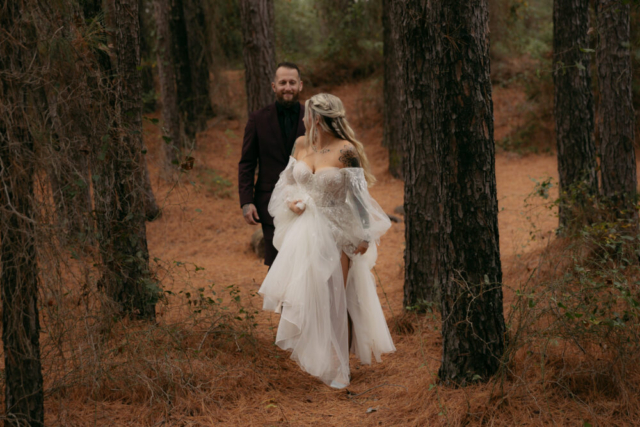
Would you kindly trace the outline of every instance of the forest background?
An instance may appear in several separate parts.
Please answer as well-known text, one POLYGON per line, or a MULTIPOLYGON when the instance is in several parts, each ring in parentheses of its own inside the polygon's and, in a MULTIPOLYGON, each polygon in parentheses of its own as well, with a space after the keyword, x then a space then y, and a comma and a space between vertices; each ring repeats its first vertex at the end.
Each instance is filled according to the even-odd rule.
MULTIPOLYGON (((446 387, 435 378, 442 353, 439 307, 403 307, 403 270, 404 230, 401 211, 403 183, 389 168, 389 147, 383 146, 384 0, 274 0, 275 57, 300 64, 305 85, 304 98, 324 90, 341 96, 380 181, 371 193, 397 221, 383 241, 376 273, 380 296, 398 351, 373 367, 355 365, 353 385, 346 391, 330 391, 302 373, 286 354, 272 346, 278 317, 260 312, 261 300, 255 293, 266 272, 251 243, 252 229, 243 225, 236 197, 236 168, 247 111, 244 77, 242 14, 238 0, 184 1, 200 12, 186 17, 190 30, 197 29, 203 48, 190 65, 208 75, 208 108, 174 137, 165 118, 158 58, 163 58, 155 1, 139 0, 141 93, 144 106, 144 153, 148 170, 144 193, 155 198, 130 202, 146 214, 150 267, 153 279, 144 285, 159 294, 154 322, 119 316, 111 301, 120 297, 115 286, 104 281, 106 227, 114 217, 99 218, 98 207, 111 204, 109 176, 115 169, 91 170, 90 185, 70 165, 82 164, 74 155, 94 159, 128 158, 126 153, 79 145, 80 151, 66 150, 89 134, 100 142, 111 141, 128 116, 110 108, 122 94, 91 73, 114 57, 115 24, 105 1, 60 1, 49 6, 27 1, 21 3, 35 25, 42 62, 36 65, 34 89, 80 86, 76 93, 55 90, 30 99, 43 113, 30 115, 30 130, 36 129, 33 170, 37 219, 31 229, 38 266, 38 301, 42 330, 40 337, 46 425, 448 425, 513 424, 634 425, 640 413, 638 391, 640 343, 637 264, 640 242, 603 220, 582 229, 572 238, 556 238, 558 198, 553 105, 553 0, 489 0, 491 77, 494 90, 499 207, 508 343, 503 367, 495 377, 461 388, 446 387), (174 159, 176 170, 167 171, 167 146, 184 137, 187 158, 174 159), (105 197, 66 212, 87 190, 105 197), (68 145, 58 144, 53 133, 71 135, 68 145), (74 130, 66 121, 71 116, 80 127, 74 130), (83 103, 83 96, 103 104, 83 103), (57 184, 64 199, 56 199, 57 184), (110 120, 119 124, 102 128, 110 120)), ((631 48, 633 68, 633 99, 636 112, 636 145, 640 134, 637 117, 640 106, 640 9, 631 8, 631 48)), ((595 49, 598 39, 591 31, 590 48, 595 49)))

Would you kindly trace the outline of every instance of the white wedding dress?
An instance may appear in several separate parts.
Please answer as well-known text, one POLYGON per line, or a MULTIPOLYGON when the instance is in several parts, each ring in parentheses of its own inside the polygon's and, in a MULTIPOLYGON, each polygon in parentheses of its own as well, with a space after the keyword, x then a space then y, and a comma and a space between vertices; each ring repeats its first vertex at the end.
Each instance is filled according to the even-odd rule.
POLYGON ((369 194, 362 168, 323 168, 313 173, 307 164, 291 157, 287 168, 282 172, 273 192, 268 209, 275 222, 274 246, 280 251, 259 290, 264 299, 263 309, 281 313, 275 344, 284 349, 293 351, 291 357, 307 372, 336 388, 349 384, 348 312, 353 322, 351 351, 365 364, 371 364, 372 354, 379 363, 381 354, 395 351, 377 293, 375 281, 371 272, 377 257, 377 242, 390 226, 389 218, 369 194), (345 290, 340 260, 343 250, 351 261, 345 290), (300 199, 306 208, 301 215, 293 214, 287 203, 300 199), (354 255, 355 248, 363 241, 371 242, 365 255, 354 255))

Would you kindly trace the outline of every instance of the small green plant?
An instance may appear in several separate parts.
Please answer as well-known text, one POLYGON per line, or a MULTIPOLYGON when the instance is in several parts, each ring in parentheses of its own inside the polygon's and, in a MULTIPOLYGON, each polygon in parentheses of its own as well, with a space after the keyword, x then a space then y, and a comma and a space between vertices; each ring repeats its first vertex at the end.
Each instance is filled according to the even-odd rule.
POLYGON ((216 170, 208 168, 203 168, 197 173, 196 177, 200 184, 207 193, 217 198, 230 198, 232 185, 231 181, 220 175, 216 170))
POLYGON ((542 130, 540 124, 540 120, 537 118, 531 118, 523 125, 515 129, 505 137, 496 141, 496 145, 505 151, 518 153, 522 155, 527 154, 538 154, 542 152, 548 153, 551 152, 551 145, 547 143, 540 143, 540 141, 533 141, 542 130))

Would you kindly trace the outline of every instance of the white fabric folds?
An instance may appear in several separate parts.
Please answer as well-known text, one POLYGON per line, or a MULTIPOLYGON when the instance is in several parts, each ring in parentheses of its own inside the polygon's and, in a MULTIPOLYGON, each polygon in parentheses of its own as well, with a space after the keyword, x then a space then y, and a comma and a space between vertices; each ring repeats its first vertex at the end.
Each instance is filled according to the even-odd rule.
POLYGON ((379 363, 381 354, 395 351, 377 293, 375 281, 371 272, 377 257, 376 243, 391 225, 388 217, 376 202, 369 196, 362 168, 324 168, 313 173, 306 164, 291 157, 274 190, 269 207, 275 226, 274 245, 280 251, 258 292, 265 298, 263 308, 281 314, 276 340, 277 346, 292 352, 291 357, 302 369, 326 383, 347 385, 349 381, 349 358, 347 312, 351 317, 353 324, 352 352, 365 364, 370 364, 373 356, 379 363), (351 262, 345 290, 340 261, 343 250, 350 257, 351 262), (289 209, 288 202, 300 201, 306 210, 298 216, 289 209), (362 256, 353 254, 356 247, 364 240, 371 242, 368 251, 362 256))

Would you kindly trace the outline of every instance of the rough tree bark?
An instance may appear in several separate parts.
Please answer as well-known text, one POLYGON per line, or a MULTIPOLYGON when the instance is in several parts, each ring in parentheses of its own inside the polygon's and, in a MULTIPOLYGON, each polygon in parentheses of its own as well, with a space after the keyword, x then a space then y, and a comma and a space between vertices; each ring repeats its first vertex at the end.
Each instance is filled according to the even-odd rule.
POLYGON ((392 14, 394 9, 391 4, 392 0, 383 0, 383 16, 384 66, 384 127, 383 146, 388 149, 389 159, 389 170, 392 176, 402 179, 403 157, 402 131, 403 117, 401 110, 401 78, 397 53, 397 36, 395 28, 396 21, 392 14))
MULTIPOLYGON (((138 25, 140 29, 140 63, 147 62, 144 66, 139 67, 140 71, 141 93, 143 94, 155 91, 155 85, 153 79, 153 70, 149 63, 149 58, 152 54, 154 47, 152 42, 147 35, 149 22, 143 18, 144 9, 150 4, 150 0, 138 0, 138 25)), ((144 193, 145 197, 144 210, 147 221, 153 221, 160 217, 161 213, 160 208, 156 201, 156 197, 151 186, 151 178, 149 175, 149 169, 145 155, 144 170, 144 193)), ((142 109, 143 112, 151 112, 155 111, 156 104, 155 100, 145 103, 143 98, 142 109)), ((144 151, 146 155, 147 150, 145 145, 144 151)))
POLYGON ((397 22, 398 36, 397 57, 401 71, 401 113, 405 122, 402 135, 406 156, 403 169, 405 185, 404 201, 405 215, 405 263, 404 306, 425 309, 424 305, 439 304, 440 287, 447 279, 447 272, 441 268, 441 251, 448 243, 448 234, 442 227, 447 217, 443 205, 447 201, 440 160, 444 151, 443 141, 431 141, 436 135, 434 127, 441 128, 444 112, 430 112, 437 105, 439 94, 430 92, 432 82, 428 80, 429 64, 434 34, 429 35, 430 39, 425 38, 429 32, 425 15, 418 21, 407 18, 408 14, 419 10, 416 2, 393 2, 393 15, 397 22), (417 108, 423 104, 429 104, 431 108, 417 108), (412 26, 404 26, 407 19, 412 26), (439 114, 432 118, 429 114, 439 114))
MULTIPOLYGON (((145 159, 142 186, 143 184, 145 197, 144 204, 144 209, 147 220, 151 221, 159 217, 161 213, 156 201, 151 184, 147 165, 145 159)), ((110 87, 112 83, 111 79, 114 75, 113 68, 109 54, 97 48, 94 53, 96 56, 102 72, 102 79, 106 80, 102 84, 106 87, 110 87)), ((86 22, 90 22, 99 19, 103 19, 104 13, 103 4, 102 0, 85 0, 82 4, 84 17, 86 22)), ((94 149, 103 145, 103 142, 99 142, 96 137, 95 129, 87 131, 87 139, 94 149)), ((101 131, 99 136, 102 137, 106 132, 110 125, 118 125, 114 123, 102 123, 106 126, 101 131)), ((116 100, 115 99, 111 96, 108 102, 113 109, 116 100)), ((91 165, 92 169, 96 168, 99 166, 95 163, 91 165)), ((106 101, 103 99, 98 99, 98 103, 106 101)), ((94 163, 96 159, 94 155, 93 159, 94 163)), ((104 22, 101 26, 105 27, 104 22)))
POLYGON ((618 218, 637 219, 637 213, 635 209, 637 180, 634 140, 635 115, 632 100, 632 68, 630 52, 630 3, 619 0, 596 0, 597 27, 599 38, 596 53, 600 97, 598 109, 598 122, 601 163, 602 193, 612 204, 612 211, 618 218))
POLYGON ((213 114, 209 92, 209 61, 206 25, 201 0, 154 0, 154 4, 158 42, 157 57, 163 109, 163 118, 167 133, 165 148, 166 167, 179 165, 184 154, 195 147, 196 132, 204 129, 207 119, 213 114))
POLYGON ((165 139, 163 146, 165 158, 165 169, 169 170, 178 165, 181 159, 181 152, 184 147, 180 114, 178 104, 178 95, 176 83, 176 71, 174 63, 172 36, 170 21, 171 11, 171 0, 154 0, 154 4, 157 38, 157 58, 158 70, 162 101, 162 113, 164 125, 165 139))
MULTIPOLYGON (((150 0, 139 0, 140 53, 141 62, 146 63, 141 68, 140 72, 141 76, 141 89, 143 94, 155 91, 153 71, 150 61, 154 48, 154 42, 147 36, 150 32, 149 27, 150 26, 149 19, 144 19, 145 14, 144 10, 150 4, 150 0)), ((150 180, 147 161, 145 160, 144 180, 145 202, 145 213, 147 221, 152 221, 158 218, 161 214, 160 208, 157 204, 150 180)), ((154 99, 143 102, 143 112, 153 112, 156 108, 156 101, 154 99)))
POLYGON ((274 23, 274 9, 273 0, 240 0, 243 41, 243 55, 245 67, 245 78, 247 98, 247 108, 249 113, 263 108, 274 101, 274 95, 271 86, 275 73, 275 46, 274 23))
MULTIPOLYGON (((3 342, 5 370, 5 404, 8 416, 5 422, 6 426, 19 425, 18 420, 32 426, 44 426, 44 408, 43 379, 41 370, 39 337, 40 329, 37 299, 38 293, 38 270, 35 247, 35 230, 32 221, 34 217, 31 204, 34 196, 33 189, 33 146, 26 129, 15 130, 11 137, 0 126, 0 178, 2 189, 0 200, 2 207, 2 232, 0 236, 2 252, 2 271, 0 282, 2 288, 3 342)), ((4 98, 10 102, 16 99, 4 98)))
POLYGON ((446 383, 461 384, 487 378, 498 370, 503 352, 505 329, 501 286, 502 276, 499 249, 491 88, 489 67, 488 10, 487 0, 461 2, 408 0, 395 3, 395 15, 399 21, 399 47, 404 91, 405 141, 408 156, 405 171, 406 250, 405 305, 412 305, 424 298, 432 298, 439 286, 441 294, 443 355, 439 376, 446 383))
POLYGON ((205 129, 207 119, 213 116, 213 109, 210 96, 210 80, 209 76, 211 65, 212 55, 210 54, 211 46, 202 0, 184 0, 184 7, 185 19, 187 23, 188 48, 190 63, 193 99, 193 109, 195 125, 195 130, 198 132, 205 129))
POLYGON ((142 115, 141 82, 137 68, 140 61, 138 7, 138 0, 114 0, 113 15, 115 26, 115 38, 114 49, 117 60, 116 73, 116 114, 118 129, 106 151, 102 152, 98 162, 98 183, 96 187, 96 212, 101 235, 100 248, 105 268, 100 285, 116 304, 121 312, 151 319, 155 317, 155 303, 157 299, 150 273, 144 212, 144 165, 142 137, 142 115))
POLYGON ((23 425, 44 426, 44 399, 39 338, 40 329, 37 298, 38 294, 38 269, 35 246, 34 208, 32 204, 34 197, 33 179, 35 173, 33 143, 28 128, 27 108, 33 100, 33 88, 30 83, 38 81, 25 73, 37 51, 35 43, 30 37, 35 32, 29 19, 23 19, 21 5, 15 1, 0 1, 0 27, 4 30, 0 36, 0 136, 0 229, 2 269, 0 275, 0 283, 2 294, 2 332, 4 356, 4 365, 6 426, 23 425))
POLYGON ((187 139, 183 139, 183 150, 187 150, 194 147, 196 131, 196 116, 194 108, 194 99, 197 95, 193 92, 192 69, 193 65, 189 55, 189 44, 187 28, 187 23, 185 19, 184 0, 170 0, 171 4, 170 11, 170 31, 172 47, 172 59, 174 63, 174 67, 176 79, 176 86, 178 101, 178 106, 182 121, 183 128, 187 139))
POLYGON ((593 97, 591 83, 590 54, 586 50, 589 46, 589 38, 587 34, 589 27, 589 0, 555 0, 553 13, 554 27, 553 48, 555 99, 555 111, 558 166, 561 197, 559 208, 559 223, 561 230, 569 226, 589 223, 589 201, 597 192, 597 164, 594 134, 595 130, 593 97))
POLYGON ((34 241, 35 231, 31 221, 34 217, 31 205, 34 196, 33 189, 33 145, 26 131, 16 133, 13 140, 0 128, 0 151, 2 191, 0 198, 2 206, 2 271, 0 282, 2 288, 3 336, 5 367, 5 401, 8 417, 4 425, 11 426, 18 424, 16 420, 27 421, 32 426, 44 426, 43 389, 43 381, 41 369, 39 337, 40 327, 37 301, 38 271, 34 241))
MULTIPOLYGON (((155 21, 153 13, 149 14, 148 11, 149 6, 153 12, 153 6, 151 0, 139 0, 139 14, 141 57, 141 67, 142 91, 144 95, 155 91, 154 73, 152 61, 155 48, 154 40, 151 36, 154 32, 153 21, 155 21)), ((156 102, 155 98, 143 97, 143 113, 153 113, 156 109, 156 102)))

